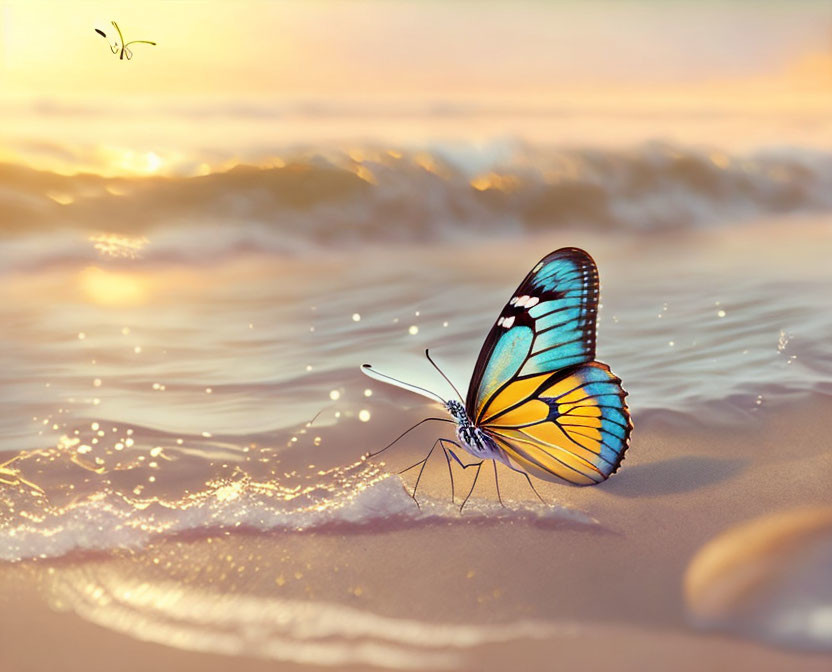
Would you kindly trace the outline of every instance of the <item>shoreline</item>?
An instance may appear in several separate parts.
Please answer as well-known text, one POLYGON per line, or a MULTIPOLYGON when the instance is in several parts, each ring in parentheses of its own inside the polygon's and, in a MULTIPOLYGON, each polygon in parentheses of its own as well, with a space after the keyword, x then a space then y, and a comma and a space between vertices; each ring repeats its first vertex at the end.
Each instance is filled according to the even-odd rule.
MULTIPOLYGON (((0 660, 10 672, 47 669, 70 658, 76 670, 225 669, 232 657, 204 651, 219 642, 214 627, 231 634, 227 648, 247 670, 273 669, 283 654, 307 662, 280 661, 280 669, 334 669, 315 658, 328 659, 335 643, 348 666, 367 667, 375 650, 400 649, 415 657, 437 654, 457 669, 500 669, 520 651, 541 665, 551 659, 601 665, 614 651, 619 669, 662 669, 655 652, 672 657, 677 669, 726 669, 737 662, 763 670, 826 670, 830 657, 694 630, 687 624, 681 579, 693 555, 715 535, 766 513, 827 504, 832 457, 825 448, 823 422, 832 401, 818 397, 811 402, 778 409, 745 426, 681 429, 655 419, 641 422, 621 472, 599 487, 573 489, 544 484, 544 497, 592 516, 600 525, 539 525, 524 519, 433 521, 305 531, 225 532, 201 538, 184 536, 156 539, 145 550, 5 564, 0 569, 2 604, 0 660), (415 634, 377 639, 378 635, 348 630, 366 615, 394 633, 402 622, 416 622, 415 634), (528 622, 566 634, 492 641, 501 628, 528 622), (461 641, 476 641, 472 646, 432 646, 438 624, 450 634, 465 626, 461 641), (104 604, 88 598, 99 589, 116 597, 125 586, 143 586, 145 603, 134 595, 104 604), (214 624, 198 617, 213 604, 225 605, 214 624), (129 637, 118 630, 131 631, 141 639, 186 643, 190 651, 129 637), (250 624, 275 620, 258 634, 250 624), (330 619, 342 609, 356 617, 330 619), (36 645, 41 637, 49 638, 50 648, 36 645), (110 630, 88 622, 85 618, 107 623, 110 630), (245 655, 256 649, 265 659, 245 655)), ((439 468, 426 479, 424 495, 441 497, 447 485, 439 468)), ((526 500, 530 496, 520 478, 503 483, 505 498, 526 500)), ((493 484, 482 485, 481 497, 491 497, 493 484)))

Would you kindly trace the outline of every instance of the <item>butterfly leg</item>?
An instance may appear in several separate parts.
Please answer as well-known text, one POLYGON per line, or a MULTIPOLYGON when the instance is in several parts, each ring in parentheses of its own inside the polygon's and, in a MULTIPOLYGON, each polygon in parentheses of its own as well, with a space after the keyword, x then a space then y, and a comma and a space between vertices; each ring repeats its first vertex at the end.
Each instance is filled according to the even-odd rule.
POLYGON ((492 460, 494 471, 495 478, 496 490, 498 497, 499 502, 502 507, 505 508, 505 505, 502 500, 501 495, 499 484, 498 474, 497 469, 497 464, 496 460, 492 460))
POLYGON ((460 514, 474 490, 484 460, 475 464, 463 465, 463 468, 474 466, 477 468, 475 475, 474 480, 468 494, 465 498, 460 508, 460 514))
POLYGON ((439 443, 438 439, 433 445, 426 457, 410 466, 398 472, 400 475, 420 465, 421 465, 416 481, 413 492, 411 496, 416 503, 418 508, 421 508, 419 503, 416 498, 416 494, 420 480, 425 469, 427 462, 431 456, 435 448, 439 443))
MULTIPOLYGON (((451 449, 446 449, 445 443, 451 443, 454 445, 458 445, 453 442, 445 439, 438 439, 443 451, 447 464, 449 473, 451 485, 451 499, 453 504, 455 501, 455 487, 451 463, 449 455, 449 450, 451 449)), ((454 455, 455 459, 457 457, 454 455)))
POLYGON ((538 492, 534 486, 529 476, 526 472, 516 468, 510 465, 506 465, 513 471, 519 473, 524 476, 533 492, 544 505, 547 505, 546 501, 542 497, 538 492))
MULTIPOLYGON (((462 463, 455 453, 448 447, 447 451, 454 460, 464 469, 471 467, 475 467, 479 466, 482 462, 467 464, 462 463)), ((453 442, 449 442, 458 447, 460 445, 453 442)), ((447 442, 447 440, 443 440, 447 442)))
MULTIPOLYGON (((464 470, 470 467, 477 467, 477 472, 472 487, 460 508, 461 511, 473 491, 480 469, 483 463, 483 460, 477 463, 465 464, 461 461, 454 451, 450 448, 445 448, 444 443, 449 443, 459 448, 461 447, 458 443, 446 439, 442 439, 443 443, 443 448, 446 452, 446 459, 449 454, 464 470)), ((453 477, 452 479, 452 487, 453 485, 453 477)), ((449 469, 450 467, 450 461, 449 463, 449 469)))
POLYGON ((446 418, 442 418, 430 417, 431 418, 426 418, 418 422, 398 436, 398 437, 381 449, 374 452, 367 453, 366 457, 369 458, 377 456, 391 447, 409 433, 426 422, 431 421, 438 421, 452 423, 454 422, 446 418))
MULTIPOLYGON (((447 451, 450 455, 462 468, 466 468, 470 466, 476 466, 476 464, 469 464, 467 465, 462 463, 458 456, 454 452, 454 451, 447 447, 447 451)), ((460 448, 459 444, 453 441, 445 440, 445 442, 450 443, 460 448)))

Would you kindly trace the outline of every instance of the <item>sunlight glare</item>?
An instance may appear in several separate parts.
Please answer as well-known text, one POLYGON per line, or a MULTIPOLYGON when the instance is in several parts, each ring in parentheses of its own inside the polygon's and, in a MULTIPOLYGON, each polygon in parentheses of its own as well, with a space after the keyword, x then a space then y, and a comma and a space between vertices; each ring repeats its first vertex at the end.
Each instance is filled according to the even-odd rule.
POLYGON ((145 280, 135 273, 116 272, 106 271, 96 267, 89 267, 80 272, 79 278, 80 287, 87 299, 94 303, 111 306, 120 305, 136 305, 144 302, 147 297, 147 288, 145 280))

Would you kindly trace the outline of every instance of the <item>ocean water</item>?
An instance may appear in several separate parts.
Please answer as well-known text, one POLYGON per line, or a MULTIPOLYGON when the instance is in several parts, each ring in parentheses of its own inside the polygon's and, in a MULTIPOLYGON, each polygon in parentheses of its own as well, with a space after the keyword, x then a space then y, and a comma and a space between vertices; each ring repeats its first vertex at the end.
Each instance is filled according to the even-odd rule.
MULTIPOLYGON (((743 422, 802 396, 832 392, 832 313, 828 306, 832 155, 796 151, 738 156, 650 143, 625 151, 558 149, 515 144, 487 151, 403 152, 373 149, 323 155, 304 150, 293 157, 199 177, 108 178, 86 174, 67 176, 6 164, 0 201, 3 214, 0 392, 6 411, 0 419, 2 559, 57 557, 77 550, 143 546, 156 535, 220 527, 304 529, 329 524, 361 524, 391 515, 407 518, 454 515, 454 509, 435 502, 420 512, 392 474, 361 456, 436 409, 420 399, 369 380, 358 369, 365 362, 405 380, 451 394, 422 356, 427 346, 457 385, 464 389, 483 337, 513 289, 540 257, 561 246, 581 245, 597 259, 602 281, 598 355, 623 379, 635 420, 658 413, 681 423, 743 422)), ((491 515, 489 502, 474 500, 470 515, 491 515)), ((555 510, 565 520, 586 517, 579 511, 555 510)), ((542 515, 532 507, 517 515, 542 515)))

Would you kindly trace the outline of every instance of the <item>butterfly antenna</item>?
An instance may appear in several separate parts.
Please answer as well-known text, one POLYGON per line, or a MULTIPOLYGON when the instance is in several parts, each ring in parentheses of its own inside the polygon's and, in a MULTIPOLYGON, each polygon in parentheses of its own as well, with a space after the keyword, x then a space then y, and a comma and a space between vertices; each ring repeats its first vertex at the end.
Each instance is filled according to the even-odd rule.
POLYGON ((372 376, 377 376, 393 382, 404 389, 418 390, 432 397, 444 405, 448 403, 439 395, 425 388, 414 385, 400 380, 388 375, 380 373, 369 364, 363 364, 362 368, 368 371, 372 371, 372 376))
POLYGON ((448 383, 456 393, 460 400, 464 406, 465 402, 462 396, 459 391, 453 383, 447 376, 438 366, 435 362, 431 357, 429 353, 429 349, 425 349, 425 354, 428 360, 433 366, 448 383))

